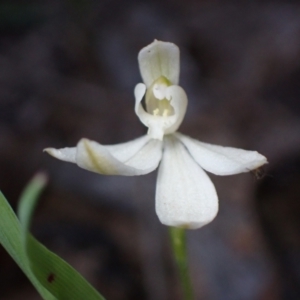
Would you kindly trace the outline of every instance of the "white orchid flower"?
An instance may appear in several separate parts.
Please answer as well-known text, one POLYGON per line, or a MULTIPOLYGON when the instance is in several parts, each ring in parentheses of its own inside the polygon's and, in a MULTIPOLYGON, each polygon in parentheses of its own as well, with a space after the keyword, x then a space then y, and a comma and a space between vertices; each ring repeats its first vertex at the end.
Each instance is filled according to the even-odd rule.
POLYGON ((138 59, 140 70, 144 83, 138 83, 134 90, 135 98, 135 111, 141 122, 148 127, 148 134, 129 142, 115 145, 103 145, 85 138, 81 139, 76 147, 59 149, 49 148, 45 149, 49 154, 61 160, 74 163, 87 170, 106 175, 116 175, 131 176, 147 174, 159 167, 156 189, 156 212, 161 222, 165 225, 193 229, 199 228, 213 220, 218 212, 218 197, 214 186, 204 170, 217 175, 230 175, 254 170, 267 163, 266 158, 257 152, 228 147, 213 145, 201 142, 176 132, 184 117, 187 105, 187 97, 183 89, 178 85, 179 77, 179 48, 174 44, 156 40, 139 52, 138 59), (145 109, 141 103, 145 96, 145 109))

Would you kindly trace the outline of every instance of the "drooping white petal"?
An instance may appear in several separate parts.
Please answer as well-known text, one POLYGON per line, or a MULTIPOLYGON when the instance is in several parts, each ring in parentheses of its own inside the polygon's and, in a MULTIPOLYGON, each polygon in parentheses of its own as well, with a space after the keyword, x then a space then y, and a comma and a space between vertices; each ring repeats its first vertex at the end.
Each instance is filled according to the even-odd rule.
POLYGON ((105 146, 93 141, 86 139, 81 139, 75 148, 54 149, 52 148, 45 150, 50 154, 56 158, 76 163, 79 166, 90 171, 107 175, 117 175, 132 176, 146 174, 156 169, 161 159, 162 153, 162 143, 157 140, 151 140, 147 135, 140 138, 126 143, 114 145, 105 146), (61 154, 67 151, 71 151, 75 154, 75 158, 73 161, 64 159, 66 157, 61 154))
POLYGON ((218 199, 215 188, 213 184, 207 175, 191 157, 179 140, 175 136, 171 135, 164 138, 164 151, 158 174, 156 190, 156 212, 161 222, 166 225, 194 229, 199 228, 212 221, 218 212, 218 199))
POLYGON ((138 59, 140 71, 143 80, 147 87, 150 87, 153 82, 158 78, 162 76, 166 77, 172 84, 177 85, 179 80, 180 65, 179 56, 179 48, 174 44, 169 42, 165 42, 154 40, 154 42, 149 45, 145 47, 139 52, 138 59))
POLYGON ((46 152, 52 156, 63 161, 72 162, 72 163, 76 163, 76 147, 71 147, 73 148, 68 147, 59 149, 51 148, 47 148, 42 151, 46 152))
POLYGON ((183 119, 186 112, 187 104, 188 100, 186 95, 183 89, 179 86, 171 86, 167 87, 165 91, 166 99, 170 100, 170 104, 174 111, 174 115, 164 116, 154 115, 147 112, 144 109, 141 102, 145 93, 146 89, 145 85, 141 83, 136 85, 134 93, 135 95, 135 111, 140 120, 143 124, 149 128, 148 134, 151 138, 156 139, 162 140, 164 135, 175 132, 180 125, 183 119))
POLYGON ((197 163, 204 169, 207 171, 217 175, 229 175, 236 174, 244 172, 248 172, 252 170, 256 169, 267 163, 267 158, 255 151, 249 151, 241 149, 236 148, 219 146, 201 142, 179 133, 174 134, 181 140, 197 163))
MULTIPOLYGON (((112 156, 121 161, 124 162, 136 154, 150 139, 150 137, 146 135, 143 136, 128 142, 112 145, 101 145, 109 151, 112 156)), ((67 147, 59 149, 51 148, 47 148, 43 150, 43 151, 60 160, 69 162, 76 163, 76 159, 77 147, 67 147)))

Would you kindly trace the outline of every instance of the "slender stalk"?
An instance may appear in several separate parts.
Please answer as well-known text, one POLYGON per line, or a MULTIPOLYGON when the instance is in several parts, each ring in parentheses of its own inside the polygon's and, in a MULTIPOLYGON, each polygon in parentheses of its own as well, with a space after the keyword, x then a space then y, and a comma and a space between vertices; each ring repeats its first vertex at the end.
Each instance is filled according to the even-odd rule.
POLYGON ((185 300, 194 300, 192 285, 189 273, 187 253, 186 240, 186 230, 181 228, 169 227, 169 231, 171 239, 174 254, 178 269, 185 300))

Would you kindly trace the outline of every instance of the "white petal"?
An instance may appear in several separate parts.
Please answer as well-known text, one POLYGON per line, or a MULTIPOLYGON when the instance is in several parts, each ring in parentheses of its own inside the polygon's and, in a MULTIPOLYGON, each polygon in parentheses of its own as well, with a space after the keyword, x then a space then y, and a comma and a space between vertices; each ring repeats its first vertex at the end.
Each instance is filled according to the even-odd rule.
POLYGON ((156 212, 161 222, 166 225, 194 229, 199 228, 212 221, 215 217, 218 211, 218 199, 215 188, 208 176, 197 164, 191 157, 180 141, 173 136, 166 136, 164 140, 164 147, 165 147, 161 164, 159 168, 156 190, 156 212))
POLYGON ((176 136, 181 140, 197 163, 203 168, 207 171, 217 175, 230 175, 245 172, 256 169, 263 165, 267 163, 267 158, 255 151, 249 151, 241 149, 229 147, 225 147, 216 145, 209 144, 201 142, 176 132, 176 136))
POLYGON ((154 40, 154 42, 147 46, 142 49, 139 53, 138 58, 139 66, 142 78, 147 87, 150 87, 153 82, 157 79, 162 76, 166 77, 172 84, 177 85, 179 80, 180 65, 179 56, 179 49, 174 43, 165 42, 154 40))
POLYGON ((112 145, 106 145, 104 146, 110 153, 113 156, 117 159, 123 162, 124 162, 128 160, 132 157, 150 140, 150 137, 146 135, 143 136, 128 142, 112 145))
POLYGON ((47 148, 43 150, 45 152, 58 159, 69 162, 76 163, 76 147, 68 148, 68 147, 66 148, 59 149, 51 148, 47 148))
POLYGON ((146 92, 146 85, 142 83, 138 83, 135 87, 134 91, 135 101, 135 111, 139 118, 141 117, 138 115, 145 113, 145 111, 141 103, 146 92))
POLYGON ((164 135, 175 132, 180 125, 183 119, 186 112, 187 104, 188 100, 186 95, 183 89, 179 86, 170 86, 166 88, 166 97, 174 109, 174 115, 166 116, 159 116, 150 114, 144 110, 141 102, 145 93, 146 89, 146 85, 139 83, 135 88, 134 95, 135 93, 135 111, 140 120, 143 124, 149 128, 148 134, 151 138, 156 139, 162 140, 164 135))
POLYGON ((171 100, 170 102, 173 108, 175 113, 174 118, 175 119, 173 124, 165 130, 165 134, 173 133, 174 132, 178 129, 182 122, 186 112, 188 101, 187 96, 184 90, 179 86, 173 85, 175 86, 169 86, 166 90, 166 99, 171 100))
POLYGON ((87 170, 106 175, 119 175, 130 176, 146 174, 151 172, 156 169, 161 159, 162 153, 162 143, 157 140, 151 140, 147 135, 126 143, 108 146, 104 146, 96 142, 85 139, 80 140, 76 148, 55 149, 51 148, 45 149, 51 155, 59 159, 77 163, 77 165, 87 170), (67 160, 63 154, 66 152, 66 149, 75 153, 75 159, 71 160, 67 160))

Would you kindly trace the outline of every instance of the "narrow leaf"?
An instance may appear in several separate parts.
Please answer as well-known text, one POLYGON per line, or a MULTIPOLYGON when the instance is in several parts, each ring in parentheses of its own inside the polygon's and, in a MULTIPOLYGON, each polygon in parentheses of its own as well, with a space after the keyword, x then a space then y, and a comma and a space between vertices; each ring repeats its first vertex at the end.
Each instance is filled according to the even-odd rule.
POLYGON ((84 299, 93 300, 105 300, 79 273, 63 260, 40 243, 33 237, 29 233, 29 228, 38 197, 46 183, 46 177, 40 173, 32 180, 23 193, 18 208, 19 221, 9 204, 0 191, 0 242, 20 267, 41 295, 46 300, 80 300, 84 299))

